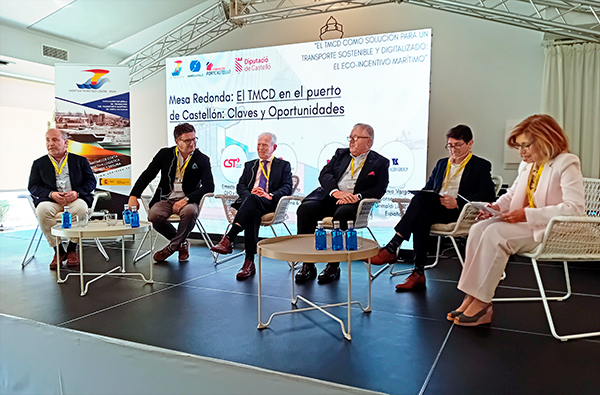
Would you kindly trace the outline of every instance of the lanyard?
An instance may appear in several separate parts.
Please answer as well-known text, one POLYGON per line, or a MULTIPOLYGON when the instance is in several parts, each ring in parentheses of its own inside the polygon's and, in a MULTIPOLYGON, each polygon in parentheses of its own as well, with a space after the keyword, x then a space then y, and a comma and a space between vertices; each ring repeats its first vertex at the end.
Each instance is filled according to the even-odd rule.
MULTIPOLYGON (((266 172, 263 165, 263 161, 259 159, 259 162, 260 168, 268 183, 270 177, 270 173, 272 168, 272 166, 269 166, 268 172, 266 172)), ((273 159, 273 157, 271 157, 269 161, 269 163, 271 163, 273 159)))
POLYGON ((540 165, 540 166, 535 174, 533 174, 533 165, 529 174, 527 187, 526 192, 527 198, 529 203, 529 207, 534 208, 536 207, 534 201, 533 196, 537 188, 543 170, 544 164, 540 165))
POLYGON ((68 156, 68 151, 62 161, 62 165, 59 168, 57 163, 54 158, 52 158, 49 154, 49 156, 54 167, 59 176, 60 175, 61 175, 65 165, 66 165, 68 156))
POLYGON ((465 167, 474 154, 470 153, 469 154, 461 163, 458 169, 452 177, 449 177, 449 175, 451 167, 451 160, 452 159, 448 158, 447 166, 443 183, 443 189, 447 189, 449 186, 451 182, 465 167))
POLYGON ((355 172, 359 171, 364 165, 366 160, 366 157, 364 161, 358 166, 359 167, 355 169, 354 164, 355 166, 355 159, 356 158, 352 157, 351 162, 351 177, 354 178, 354 176, 355 172))
POLYGON ((182 179, 186 168, 190 160, 193 153, 193 152, 188 155, 188 157, 185 161, 184 165, 181 168, 179 165, 179 159, 178 150, 176 146, 175 149, 177 164, 177 173, 176 177, 182 179))

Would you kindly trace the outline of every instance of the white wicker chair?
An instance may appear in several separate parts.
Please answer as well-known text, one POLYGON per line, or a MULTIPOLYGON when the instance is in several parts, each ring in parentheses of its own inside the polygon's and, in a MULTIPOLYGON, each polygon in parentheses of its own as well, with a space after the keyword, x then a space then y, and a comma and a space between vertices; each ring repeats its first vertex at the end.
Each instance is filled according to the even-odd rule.
POLYGON ((542 242, 534 251, 518 254, 531 259, 538 286, 541 297, 508 298, 494 298, 493 302, 516 301, 542 301, 552 335, 559 340, 566 341, 571 339, 596 336, 600 336, 600 332, 592 332, 568 335, 558 335, 555 328, 548 301, 563 301, 571 296, 571 287, 567 261, 600 261, 600 179, 584 178, 585 195, 587 216, 577 217, 556 217, 552 219, 546 228, 542 242), (537 261, 563 261, 566 284, 566 293, 558 297, 547 297, 538 268, 537 261))
POLYGON ((541 297, 513 298, 494 298, 493 302, 514 301, 542 301, 552 335, 559 340, 566 341, 571 339, 595 336, 599 336, 600 332, 594 332, 566 335, 557 334, 549 306, 548 301, 563 301, 571 296, 571 287, 567 261, 600 261, 600 217, 585 216, 581 217, 570 217, 560 216, 552 219, 546 229, 542 243, 534 251, 518 254, 531 259, 532 264, 539 289, 541 297), (563 261, 567 292, 562 297, 547 297, 538 268, 537 261, 563 261))
MULTIPOLYGON (((357 209, 357 214, 354 226, 355 229, 362 229, 366 228, 369 232, 374 241, 378 242, 375 236, 371 230, 368 225, 368 221, 371 214, 371 211, 374 205, 381 201, 378 199, 370 198, 366 198, 361 200, 357 209)), ((329 229, 333 229, 333 217, 327 217, 323 218, 324 228, 329 229)), ((371 275, 371 279, 374 279, 390 265, 386 264, 379 270, 374 274, 371 275)))
POLYGON ((494 184, 495 190, 495 195, 497 196, 501 189, 503 184, 503 178, 499 175, 492 175, 492 180, 494 184))
MULTIPOLYGON (((27 250, 23 258, 21 265, 24 268, 35 256, 39 247, 41 240, 43 236, 41 229, 37 241, 36 246, 31 256, 28 255, 34 242, 39 228, 39 222, 35 205, 32 197, 28 194, 22 194, 17 197, 27 199, 34 214, 38 223, 38 224, 31 239, 27 250)), ((99 198, 109 196, 108 192, 102 191, 95 191, 93 200, 92 204, 90 208, 93 213, 95 211, 95 207, 99 198)), ((99 239, 95 238, 95 242, 99 250, 106 260, 108 261, 109 257, 99 239)), ((56 218, 62 217, 62 212, 58 212, 56 218)))
MULTIPOLYGON (((425 270, 435 267, 439 263, 441 242, 442 237, 449 237, 451 240, 458 257, 462 265, 464 265, 464 261, 457 244, 455 238, 467 236, 472 225, 474 224, 480 211, 468 202, 463 208, 456 222, 446 224, 440 223, 436 223, 431 226, 430 234, 438 237, 436 253, 436 258, 433 264, 425 266, 425 270)), ((398 204, 402 215, 410 202, 410 199, 398 199, 391 199, 398 204)), ((406 269, 393 272, 393 264, 390 271, 390 276, 395 276, 410 273, 414 269, 406 269)))

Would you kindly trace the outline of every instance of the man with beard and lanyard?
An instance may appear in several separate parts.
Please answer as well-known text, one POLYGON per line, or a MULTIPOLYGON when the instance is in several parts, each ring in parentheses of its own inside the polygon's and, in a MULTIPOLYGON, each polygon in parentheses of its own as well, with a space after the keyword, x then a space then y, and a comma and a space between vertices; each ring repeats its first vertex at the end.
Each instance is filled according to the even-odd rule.
POLYGON ((413 242, 414 269, 404 282, 396 286, 396 292, 408 291, 425 287, 425 276, 424 272, 427 256, 427 244, 432 223, 449 223, 457 220, 464 205, 469 201, 492 202, 495 198, 495 190, 491 175, 491 163, 485 159, 475 156, 471 152, 473 141, 472 129, 465 125, 459 125, 447 131, 446 136, 447 141, 446 148, 450 153, 450 157, 439 160, 423 190, 432 192, 417 193, 412 199, 404 215, 395 228, 396 234, 386 246, 380 249, 379 254, 370 259, 372 264, 379 265, 395 262, 402 241, 409 240, 411 233, 414 237, 413 242))
POLYGON ((158 186, 150 202, 150 208, 147 219, 153 224, 155 230, 169 240, 169 244, 153 256, 154 260, 158 262, 165 260, 177 250, 179 261, 187 261, 189 257, 189 242, 187 238, 195 226, 195 222, 199 214, 199 203, 203 196, 214 191, 214 184, 209 157, 196 149, 197 138, 194 127, 187 122, 176 126, 174 130, 175 147, 162 148, 155 156, 147 168, 140 176, 131 191, 128 203, 130 207, 140 208, 138 199, 145 189, 160 171, 161 176, 158 186), (177 214, 181 217, 177 230, 167 219, 173 214, 177 214))

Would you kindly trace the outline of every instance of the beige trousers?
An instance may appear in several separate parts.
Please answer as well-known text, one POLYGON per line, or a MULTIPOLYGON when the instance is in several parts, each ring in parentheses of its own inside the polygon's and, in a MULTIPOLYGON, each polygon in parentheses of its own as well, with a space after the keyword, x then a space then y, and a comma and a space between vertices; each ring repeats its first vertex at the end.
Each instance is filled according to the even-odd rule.
POLYGON ((486 303, 491 302, 506 266, 510 255, 520 252, 532 251, 539 243, 534 241, 533 232, 528 226, 526 222, 516 223, 509 223, 495 219, 489 219, 480 222, 471 227, 467 241, 465 262, 458 285, 458 289, 486 303))
MULTIPOLYGON (((55 202, 44 201, 38 204, 36 208, 37 215, 40 227, 50 246, 53 248, 58 244, 58 239, 54 236, 51 235, 51 228, 58 223, 57 214, 63 212, 63 206, 55 202)), ((81 199, 77 199, 68 206, 72 216, 81 216, 85 215, 88 208, 87 203, 81 199)), ((77 243, 79 239, 73 237, 70 241, 77 243)))

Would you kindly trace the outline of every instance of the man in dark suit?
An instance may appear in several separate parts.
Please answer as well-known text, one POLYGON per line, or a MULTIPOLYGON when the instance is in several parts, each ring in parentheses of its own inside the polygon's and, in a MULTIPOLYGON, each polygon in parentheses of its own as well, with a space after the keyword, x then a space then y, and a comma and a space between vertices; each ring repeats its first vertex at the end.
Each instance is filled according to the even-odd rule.
POLYGON ((261 133, 258 138, 257 150, 259 158, 245 163, 244 170, 237 184, 237 191, 239 198, 231 205, 238 210, 230 230, 211 250, 220 254, 228 254, 232 252, 232 245, 237 235, 243 230, 245 231, 245 260, 242 267, 235 276, 239 281, 255 274, 254 257, 257 251, 258 234, 262 216, 267 213, 274 212, 281 197, 292 194, 292 178, 290 162, 274 157, 273 154, 277 146, 276 136, 271 133, 261 133))
POLYGON ((189 260, 189 243, 187 239, 194 227, 199 213, 199 203, 203 196, 214 191, 214 184, 209 157, 196 149, 197 138, 194 127, 187 123, 177 125, 174 129, 174 138, 177 146, 160 149, 147 168, 140 176, 131 191, 129 199, 129 207, 139 207, 138 199, 145 189, 160 171, 160 181, 150 202, 150 211, 148 215, 148 220, 153 223, 154 229, 170 241, 168 245, 154 255, 154 260, 158 262, 165 260, 177 250, 180 262, 189 260), (177 230, 167 219, 173 214, 180 215, 180 220, 177 230))
MULTIPOLYGON (((332 158, 322 169, 319 176, 320 186, 307 196, 297 210, 298 234, 307 234, 314 233, 318 221, 328 216, 333 216, 333 221, 340 221, 341 230, 347 229, 347 220, 355 221, 359 202, 362 198, 375 198, 380 199, 385 194, 389 179, 389 160, 372 150, 374 135, 373 128, 366 124, 356 124, 353 128, 349 137, 349 148, 343 149, 338 149, 332 158)), ((328 263, 325 268, 319 275, 318 283, 328 283, 340 277, 339 263, 328 263)), ((296 282, 301 283, 316 277, 316 268, 314 263, 304 263, 302 269, 295 274, 296 282)))
MULTIPOLYGON (((66 133, 57 129, 49 129, 46 133, 46 147, 49 153, 33 162, 29 179, 28 189, 33 198, 40 227, 51 247, 55 248, 58 242, 57 238, 51 235, 51 227, 57 224, 56 214, 68 207, 72 215, 85 216, 88 208, 93 202, 93 192, 96 186, 96 180, 88 160, 84 157, 68 152, 68 141, 66 133)), ((58 257, 56 251, 49 268, 53 270, 66 259, 68 266, 79 266, 79 260, 77 252, 77 237, 70 240, 66 252, 60 244, 58 257)))
POLYGON ((495 190, 491 175, 491 163, 485 159, 475 156, 471 152, 473 141, 472 129, 465 125, 458 125, 448 131, 446 135, 447 141, 446 149, 450 150, 450 157, 439 160, 423 190, 436 193, 419 193, 414 196, 404 215, 395 228, 396 234, 386 246, 380 249, 379 254, 371 259, 371 263, 377 265, 395 262, 399 248, 403 240, 409 240, 411 233, 414 237, 413 242, 414 270, 403 283, 396 285, 396 291, 401 292, 425 287, 425 278, 424 269, 427 257, 427 244, 430 228, 433 223, 449 223, 457 220, 464 205, 470 201, 491 202, 495 200, 495 190))

